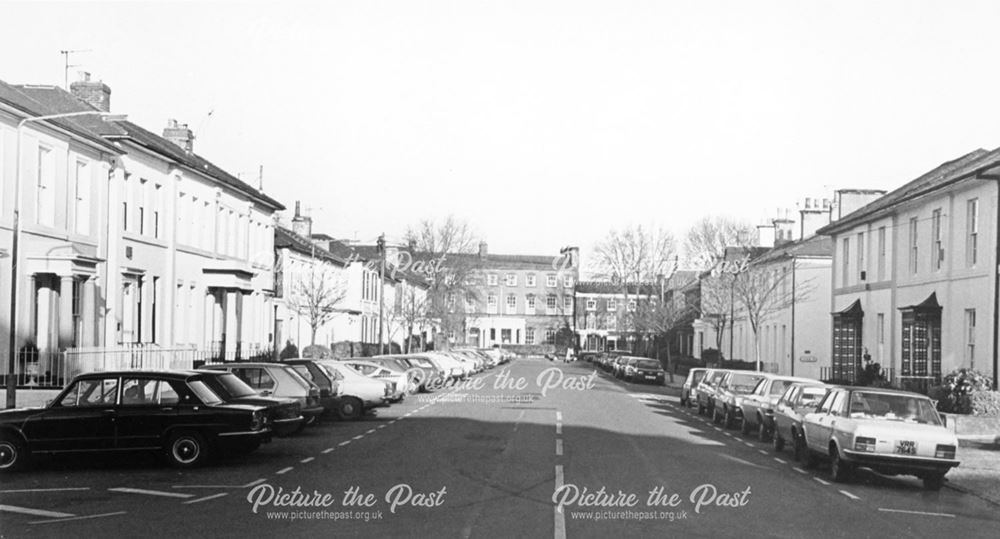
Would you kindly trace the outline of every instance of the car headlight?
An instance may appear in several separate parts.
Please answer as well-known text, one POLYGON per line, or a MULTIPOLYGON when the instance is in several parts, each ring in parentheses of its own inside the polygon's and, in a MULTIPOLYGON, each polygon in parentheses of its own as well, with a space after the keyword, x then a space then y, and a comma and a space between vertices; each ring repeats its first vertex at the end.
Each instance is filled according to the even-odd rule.
POLYGON ((261 411, 257 410, 258 411, 254 411, 251 419, 250 428, 251 431, 256 431, 261 430, 264 426, 265 420, 263 415, 261 411))
POLYGON ((948 445, 938 444, 936 447, 935 458, 950 459, 954 459, 955 457, 956 449, 954 445, 948 445))
POLYGON ((861 436, 855 438, 855 442, 854 449, 860 452, 875 452, 876 439, 871 437, 859 437, 861 436))

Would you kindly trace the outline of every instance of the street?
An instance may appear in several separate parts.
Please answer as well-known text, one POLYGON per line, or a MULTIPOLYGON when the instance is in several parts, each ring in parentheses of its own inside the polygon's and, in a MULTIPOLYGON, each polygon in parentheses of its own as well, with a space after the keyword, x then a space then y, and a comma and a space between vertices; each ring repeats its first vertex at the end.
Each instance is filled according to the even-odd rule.
POLYGON ((360 422, 332 422, 309 428, 297 437, 275 440, 248 456, 217 461, 190 472, 166 468, 154 456, 43 458, 32 471, 5 476, 0 491, 0 535, 7 537, 176 535, 181 536, 304 536, 312 534, 369 537, 585 537, 678 535, 688 537, 862 537, 890 535, 900 537, 990 536, 987 530, 1000 522, 993 504, 947 488, 937 492, 925 491, 914 477, 885 478, 862 471, 849 485, 831 483, 825 468, 803 470, 785 453, 776 455, 770 446, 720 428, 690 410, 679 408, 675 389, 621 383, 581 362, 567 364, 539 359, 522 359, 479 375, 464 385, 427 395, 417 394, 360 422))

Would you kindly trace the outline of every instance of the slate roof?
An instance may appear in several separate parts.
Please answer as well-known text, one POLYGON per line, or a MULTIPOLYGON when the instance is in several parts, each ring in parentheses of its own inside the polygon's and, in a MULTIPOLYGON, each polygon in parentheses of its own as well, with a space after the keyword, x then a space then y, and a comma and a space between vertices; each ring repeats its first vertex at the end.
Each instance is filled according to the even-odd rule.
POLYGON ((990 151, 978 149, 951 161, 946 162, 926 173, 849 214, 834 222, 819 229, 817 233, 823 235, 831 235, 866 221, 882 217, 890 213, 896 205, 942 188, 956 182, 973 176, 991 168, 1000 166, 1000 148, 990 151))
POLYGON ((275 227, 274 245, 276 249, 287 248, 308 256, 312 256, 335 263, 343 267, 347 265, 347 261, 342 258, 331 253, 325 249, 291 230, 281 226, 275 227))
POLYGON ((832 257, 833 253, 833 241, 830 236, 814 235, 805 239, 786 243, 778 246, 760 255, 752 261, 755 263, 761 263, 779 259, 780 258, 809 257, 832 257))
MULTIPOLYGON (((576 283, 575 288, 576 293, 589 294, 616 295, 624 295, 625 293, 621 285, 613 283, 609 281, 581 281, 576 283)), ((628 286, 628 294, 659 294, 659 287, 658 283, 652 282, 644 282, 642 283, 630 283, 628 286)))
MULTIPOLYGON (((72 108, 66 108, 58 107, 56 101, 48 99, 49 91, 35 91, 36 88, 50 89, 54 87, 33 87, 12 85, 0 80, 0 102, 16 109, 29 116, 39 116, 69 112, 97 110, 89 105, 81 106, 81 102, 71 97, 75 103, 72 108)), ((102 137, 102 133, 98 128, 108 126, 106 122, 97 115, 47 120, 46 122, 65 130, 111 152, 118 154, 124 153, 121 149, 102 137)))

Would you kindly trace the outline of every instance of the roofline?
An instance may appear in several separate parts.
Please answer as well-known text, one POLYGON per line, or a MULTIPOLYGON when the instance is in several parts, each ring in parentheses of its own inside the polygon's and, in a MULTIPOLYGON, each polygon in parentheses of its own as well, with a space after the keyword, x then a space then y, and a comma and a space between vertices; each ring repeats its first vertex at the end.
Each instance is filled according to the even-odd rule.
MULTIPOLYGON (((56 131, 82 139, 88 145, 97 149, 118 155, 122 155, 126 153, 120 148, 108 141, 102 136, 84 132, 79 129, 74 127, 66 122, 58 122, 58 119, 29 122, 45 126, 56 131)), ((19 115, 25 118, 35 118, 43 115, 28 111, 6 101, 0 99, 0 106, 16 116, 19 115)))

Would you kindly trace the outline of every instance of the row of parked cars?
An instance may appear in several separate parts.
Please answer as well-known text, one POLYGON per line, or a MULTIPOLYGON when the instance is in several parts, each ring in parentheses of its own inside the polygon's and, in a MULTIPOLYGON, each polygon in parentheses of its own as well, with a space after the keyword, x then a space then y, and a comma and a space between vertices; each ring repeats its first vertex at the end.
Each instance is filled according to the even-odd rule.
POLYGON ((690 371, 682 388, 681 405, 697 408, 699 414, 707 415, 727 428, 738 428, 746 435, 754 435, 762 442, 771 442, 774 451, 779 453, 790 447, 796 460, 813 468, 821 461, 829 461, 831 477, 838 482, 848 482, 857 468, 864 467, 886 475, 916 475, 928 490, 940 490, 946 473, 960 463, 956 459, 957 437, 945 428, 932 400, 923 394, 881 388, 831 385, 816 380, 749 371, 695 368, 690 371))
POLYGON ((246 454, 277 437, 293 436, 308 426, 330 419, 358 420, 369 410, 398 402, 415 392, 431 392, 511 360, 514 355, 498 349, 468 349, 341 359, 289 359, 278 362, 232 362, 208 364, 189 370, 130 370, 86 373, 76 377, 45 407, 0 411, 0 473, 27 468, 33 455, 80 452, 123 451, 158 451, 171 465, 185 469, 205 463, 209 457, 246 454))
POLYGON ((611 373, 615 377, 626 381, 638 383, 650 383, 663 386, 666 382, 666 373, 658 360, 643 357, 626 355, 614 352, 602 352, 600 353, 586 353, 582 356, 584 360, 594 363, 607 372, 611 373))

